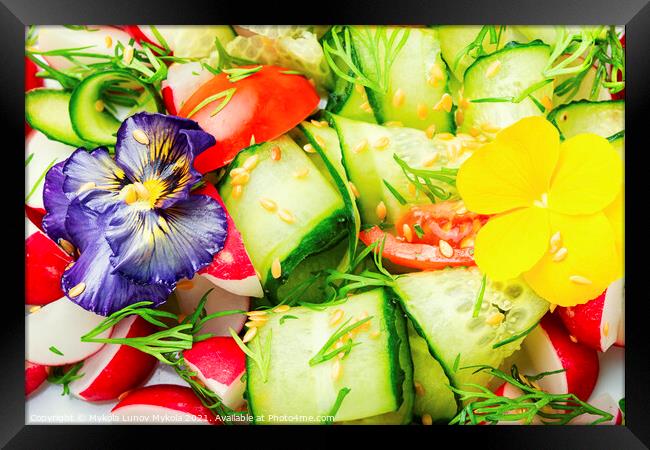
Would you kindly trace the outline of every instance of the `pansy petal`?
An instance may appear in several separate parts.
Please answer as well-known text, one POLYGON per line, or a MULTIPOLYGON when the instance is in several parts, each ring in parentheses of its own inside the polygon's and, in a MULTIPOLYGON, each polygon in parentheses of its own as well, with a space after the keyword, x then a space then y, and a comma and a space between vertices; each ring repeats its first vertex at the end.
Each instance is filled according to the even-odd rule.
POLYGON ((110 264, 111 249, 103 236, 102 229, 105 225, 105 219, 76 199, 70 206, 68 218, 70 222, 78 225, 74 232, 84 230, 84 248, 81 255, 71 268, 66 271, 62 278, 62 287, 65 293, 76 303, 82 307, 97 314, 106 316, 136 302, 143 301, 151 301, 156 305, 163 303, 171 292, 172 288, 163 284, 155 285, 140 285, 129 280, 113 270, 110 264))
POLYGON ((456 182, 459 193, 469 210, 483 214, 492 214, 508 211, 516 208, 530 206, 548 190, 551 178, 558 160, 559 150, 559 135, 556 129, 544 119, 539 117, 529 117, 521 120, 500 132, 494 141, 476 150, 460 167, 456 182))
POLYGON ((530 207, 521 209, 499 216, 493 217, 480 229, 475 241, 474 258, 479 268, 491 279, 498 281, 514 278, 535 265, 546 251, 549 245, 550 232, 548 220, 548 211, 541 208, 530 207))
POLYGON ((124 121, 117 134, 116 161, 126 172, 130 179, 143 183, 151 194, 151 207, 167 208, 180 199, 186 199, 192 186, 199 181, 201 176, 192 166, 194 157, 215 143, 214 137, 202 130, 197 123, 191 120, 158 114, 138 113, 124 121))
POLYGON ((62 171, 65 176, 63 186, 63 191, 71 198, 83 192, 94 189, 104 190, 111 193, 116 197, 119 191, 128 181, 123 170, 119 167, 111 157, 106 148, 98 148, 89 153, 83 149, 78 149, 67 159, 62 171))
POLYGON ((106 237, 112 250, 111 263, 115 269, 133 280, 144 283, 173 283, 182 278, 192 278, 196 272, 211 262, 214 256, 223 246, 227 233, 226 216, 220 205, 212 197, 201 195, 193 195, 164 210, 152 210, 131 207, 123 203, 113 213, 106 231, 106 237))
POLYGON ((561 145, 559 162, 549 192, 548 202, 550 208, 557 212, 567 214, 590 214, 600 211, 614 200, 620 191, 623 182, 622 173, 622 161, 618 154, 605 138, 592 134, 581 134, 564 141, 561 145))
POLYGON ((524 275, 525 279, 536 293, 555 305, 570 306, 584 303, 600 295, 610 284, 621 276, 622 262, 616 251, 612 226, 604 214, 600 212, 592 215, 580 216, 571 216, 550 212, 551 233, 560 232, 559 250, 554 253, 546 252, 540 261, 524 275))
POLYGON ((105 227, 105 217, 110 217, 111 210, 117 207, 116 202, 110 198, 111 194, 106 191, 100 190, 92 190, 80 194, 72 200, 67 210, 65 221, 65 228, 73 240, 71 241, 82 252, 94 244, 99 239, 104 239, 102 234, 105 227), (105 212, 105 216, 99 215, 105 212), (96 207, 101 204, 101 208, 96 207))
POLYGON ((44 230, 49 237, 56 242, 62 238, 71 241, 71 238, 65 227, 65 219, 70 201, 63 190, 64 177, 63 172, 64 160, 50 168, 45 177, 43 193, 44 207, 47 212, 42 221, 42 225, 44 230))

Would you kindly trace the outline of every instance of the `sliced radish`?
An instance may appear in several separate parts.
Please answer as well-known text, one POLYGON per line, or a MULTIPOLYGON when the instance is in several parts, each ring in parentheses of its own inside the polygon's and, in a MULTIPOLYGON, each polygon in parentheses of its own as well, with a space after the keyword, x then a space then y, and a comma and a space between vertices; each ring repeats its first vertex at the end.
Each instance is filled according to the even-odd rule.
POLYGON ((35 391, 44 383, 47 378, 48 374, 48 367, 43 365, 36 364, 25 361, 25 395, 28 396, 35 391))
POLYGON ((61 289, 61 278, 67 266, 72 262, 72 258, 30 221, 26 219, 25 224, 26 229, 25 250, 25 303, 31 305, 45 305, 61 298, 65 295, 61 289))
MULTIPOLYGON (((196 309, 202 297, 208 290, 212 289, 207 298, 205 306, 206 314, 211 314, 222 311, 235 310, 248 310, 250 306, 250 301, 248 297, 240 296, 227 291, 211 283, 211 281, 205 277, 200 275, 196 275, 192 280, 183 280, 178 283, 175 291, 181 313, 187 315, 192 314, 196 309)), ((246 320, 246 315, 242 314, 235 314, 211 319, 201 329, 201 333, 211 333, 217 336, 230 336, 229 328, 233 328, 237 332, 241 331, 246 320)))
POLYGON ((191 62, 187 63, 174 63, 168 69, 167 79, 162 82, 162 93, 165 104, 169 112, 174 115, 180 110, 184 102, 203 84, 214 76, 210 71, 204 68, 200 62, 191 62))
MULTIPOLYGON (((72 394, 87 401, 101 401, 117 399, 121 394, 138 386, 150 375, 156 364, 157 360, 152 356, 126 345, 107 344, 99 351, 86 360, 80 370, 84 375, 80 378, 71 382, 69 386, 72 394)), ((156 331, 155 327, 145 320, 138 316, 131 316, 120 321, 114 328, 111 338, 128 338, 148 336, 156 331)))
POLYGON ((68 158, 76 149, 73 147, 59 142, 48 139, 43 133, 36 131, 32 131, 26 139, 26 147, 25 151, 27 164, 25 168, 27 198, 25 203, 32 208, 44 208, 43 199, 44 177, 49 168, 58 163, 68 158))
MULTIPOLYGON (((256 297, 263 297, 262 286, 243 243, 242 238, 231 217, 227 215, 228 232, 224 247, 220 252, 215 255, 211 264, 198 272, 205 276, 214 284, 228 291, 241 296, 256 297)), ((197 190, 196 194, 208 195, 218 201, 225 210, 225 206, 216 189, 211 184, 207 183, 203 188, 197 190)))
POLYGON ((591 394, 598 378, 599 370, 598 356, 596 351, 584 345, 573 341, 562 325, 560 320, 555 314, 547 314, 540 323, 525 339, 523 343, 523 348, 530 360, 532 370, 539 372, 548 372, 565 369, 563 372, 546 376, 537 381, 541 388, 547 392, 559 394, 572 393, 585 402, 591 394))
MULTIPOLYGON (((64 297, 54 302, 50 303, 30 314, 26 318, 26 360, 38 364, 50 366, 57 366, 75 363, 85 359, 99 351, 104 344, 82 342, 80 338, 95 328, 106 318, 88 311, 76 304, 66 297, 64 297)), ((109 328, 96 337, 101 338, 108 338, 113 328, 109 328)))
MULTIPOLYGON (((101 54, 111 56, 115 54, 115 46, 119 41, 126 47, 131 39, 129 34, 115 27, 93 25, 88 27, 93 31, 81 29, 72 29, 62 26, 38 26, 38 47, 40 51, 48 51, 72 48, 89 47, 84 52, 101 54)), ((64 70, 75 66, 72 62, 61 56, 45 56, 47 63, 52 67, 58 70, 64 70)), ((90 64, 105 61, 100 59, 88 57, 77 57, 76 62, 83 64, 90 64)))
POLYGON ((217 424, 221 423, 208 408, 203 405, 191 388, 182 386, 166 384, 160 384, 143 387, 130 392, 111 410, 120 423, 139 424, 217 424))
POLYGON ((600 296, 584 304, 566 308, 562 307, 558 308, 559 315, 570 334, 576 338, 579 342, 596 350, 604 352, 616 342, 619 329, 623 320, 623 280, 619 279, 611 284, 600 296))
POLYGON ((245 383, 241 381, 246 369, 246 356, 232 337, 213 337, 194 344, 191 349, 183 352, 184 358, 191 370, 197 373, 197 378, 201 381, 211 390, 218 395, 226 406, 236 410, 243 406, 244 402, 243 394, 245 389, 245 383))
POLYGON ((29 221, 34 225, 41 230, 43 230, 42 226, 42 222, 44 215, 45 217, 46 212, 44 208, 33 208, 28 205, 25 205, 25 214, 29 221))
MULTIPOLYGON (((612 414, 613 418, 609 421, 601 422, 600 425, 621 425, 623 420, 623 416, 618 404, 611 396, 610 394, 605 393, 589 401, 589 404, 608 413, 612 414)), ((569 423, 572 425, 587 425, 591 424, 597 419, 601 418, 601 416, 589 414, 583 414, 578 416, 569 423)))

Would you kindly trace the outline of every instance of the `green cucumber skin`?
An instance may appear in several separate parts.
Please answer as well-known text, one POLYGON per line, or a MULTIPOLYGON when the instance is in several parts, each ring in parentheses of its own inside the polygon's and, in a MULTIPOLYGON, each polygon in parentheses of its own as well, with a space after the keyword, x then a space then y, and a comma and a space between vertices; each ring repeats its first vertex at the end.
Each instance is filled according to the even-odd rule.
POLYGON ((547 118, 559 131, 562 139, 569 138, 577 134, 585 132, 592 132, 609 139, 614 140, 623 137, 617 135, 623 132, 625 127, 624 118, 624 114, 625 100, 610 100, 592 101, 583 99, 559 106, 550 112, 547 118), (572 112, 580 114, 587 114, 592 113, 590 116, 591 122, 594 126, 582 127, 578 129, 573 129, 562 124, 561 117, 562 113, 567 113, 572 112), (602 127, 597 126, 603 124, 604 120, 597 120, 593 115, 593 113, 601 113, 605 114, 609 112, 615 113, 621 109, 621 122, 619 127, 611 123, 615 126, 606 127, 612 132, 608 134, 602 132, 602 127))
POLYGON ((350 387, 352 397, 346 398, 339 411, 337 423, 353 422, 364 418, 358 414, 367 414, 368 409, 382 408, 382 415, 390 413, 389 406, 395 411, 400 407, 405 376, 399 360, 400 343, 404 341, 398 335, 396 318, 400 308, 392 299, 386 289, 378 288, 352 297, 345 303, 331 306, 321 311, 315 311, 305 307, 296 307, 285 313, 272 315, 250 344, 255 344, 272 332, 271 349, 271 364, 266 385, 262 379, 255 362, 247 357, 247 396, 251 413, 255 418, 260 415, 279 414, 326 414, 335 395, 342 386, 350 387), (343 378, 331 382, 329 362, 310 367, 306 360, 315 354, 336 327, 326 326, 332 310, 341 309, 347 314, 344 318, 356 316, 363 311, 374 317, 372 328, 382 330, 379 339, 364 335, 365 331, 354 339, 361 344, 353 349, 343 360, 343 378), (306 410, 300 410, 302 403, 295 403, 281 393, 286 391, 322 393, 318 398, 311 397, 306 410), (315 334, 305 334, 302 340, 291 339, 291 353, 281 352, 290 336, 294 336, 299 329, 312 330, 315 334), (283 314, 295 315, 299 319, 289 320, 280 326, 279 320, 283 314), (367 384, 363 373, 372 373, 373 383, 367 384), (325 328, 314 328, 315 323, 324 324, 325 328), (295 370, 293 370, 289 359, 295 360, 295 370), (377 385, 377 374, 381 374, 382 378, 377 385), (294 382, 290 388, 284 382, 294 382), (311 375, 307 377, 298 376, 301 373, 311 375), (268 402, 278 399, 278 404, 268 402), (364 394, 364 389, 372 390, 364 394), (380 366, 373 366, 373 361, 380 366), (300 382, 308 384, 295 385, 300 382), (318 411, 310 409, 316 407, 318 411))
POLYGON ((84 140, 75 132, 70 121, 68 111, 71 93, 60 90, 41 88, 37 88, 27 92, 25 96, 25 114, 26 120, 32 128, 41 132, 51 139, 70 145, 77 147, 83 147, 91 149, 97 146, 92 143, 84 140), (59 110, 55 117, 56 124, 43 119, 48 117, 48 111, 51 115, 53 108, 50 106, 46 112, 40 111, 39 105, 41 99, 48 101, 54 101, 59 110))

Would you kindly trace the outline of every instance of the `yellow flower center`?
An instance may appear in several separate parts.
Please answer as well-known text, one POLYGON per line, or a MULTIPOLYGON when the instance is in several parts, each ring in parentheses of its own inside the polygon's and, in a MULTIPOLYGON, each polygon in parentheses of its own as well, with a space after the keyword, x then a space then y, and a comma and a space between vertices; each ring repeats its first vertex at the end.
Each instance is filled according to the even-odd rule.
POLYGON ((120 195, 123 201, 127 204, 137 206, 146 209, 153 209, 165 189, 161 181, 152 179, 153 180, 148 180, 143 183, 137 182, 124 186, 120 192, 120 195))
POLYGON ((543 193, 540 198, 540 199, 533 201, 533 205, 540 208, 548 208, 548 195, 547 193, 543 193))

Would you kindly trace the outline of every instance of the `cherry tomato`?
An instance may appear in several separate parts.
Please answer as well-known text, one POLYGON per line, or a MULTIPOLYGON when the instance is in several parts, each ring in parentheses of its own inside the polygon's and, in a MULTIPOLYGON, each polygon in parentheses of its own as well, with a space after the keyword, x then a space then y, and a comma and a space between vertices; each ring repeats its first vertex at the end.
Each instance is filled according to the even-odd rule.
POLYGON ((435 270, 442 269, 446 267, 469 266, 475 265, 473 257, 473 247, 452 249, 453 253, 448 257, 442 254, 438 246, 420 243, 410 243, 400 239, 389 233, 383 231, 377 226, 360 232, 359 237, 362 242, 366 245, 385 239, 382 256, 394 263, 402 266, 424 270, 435 270))
MULTIPOLYGON (((284 68, 273 66, 264 66, 260 70, 238 81, 231 82, 226 73, 218 74, 199 88, 184 104, 178 114, 182 117, 188 117, 198 122, 201 127, 215 137, 217 144, 201 153, 195 160, 195 168, 203 174, 221 167, 232 161, 238 152, 255 142, 259 143, 277 138, 297 125, 315 110, 319 102, 319 98, 313 85, 303 76, 286 72, 284 68), (213 112, 224 103, 224 97, 209 101, 194 114, 191 114, 195 108, 208 99, 235 87, 234 94, 218 112, 213 112)), ((244 66, 241 68, 249 68, 257 66, 244 66)))
POLYGON ((405 225, 407 225, 411 232, 409 241, 415 243, 424 243, 436 246, 442 238, 453 247, 460 248, 473 247, 474 238, 479 229, 487 221, 488 217, 470 212, 465 209, 463 203, 459 201, 447 201, 434 204, 412 206, 411 210, 398 220, 396 228, 400 236, 404 237, 405 225))

